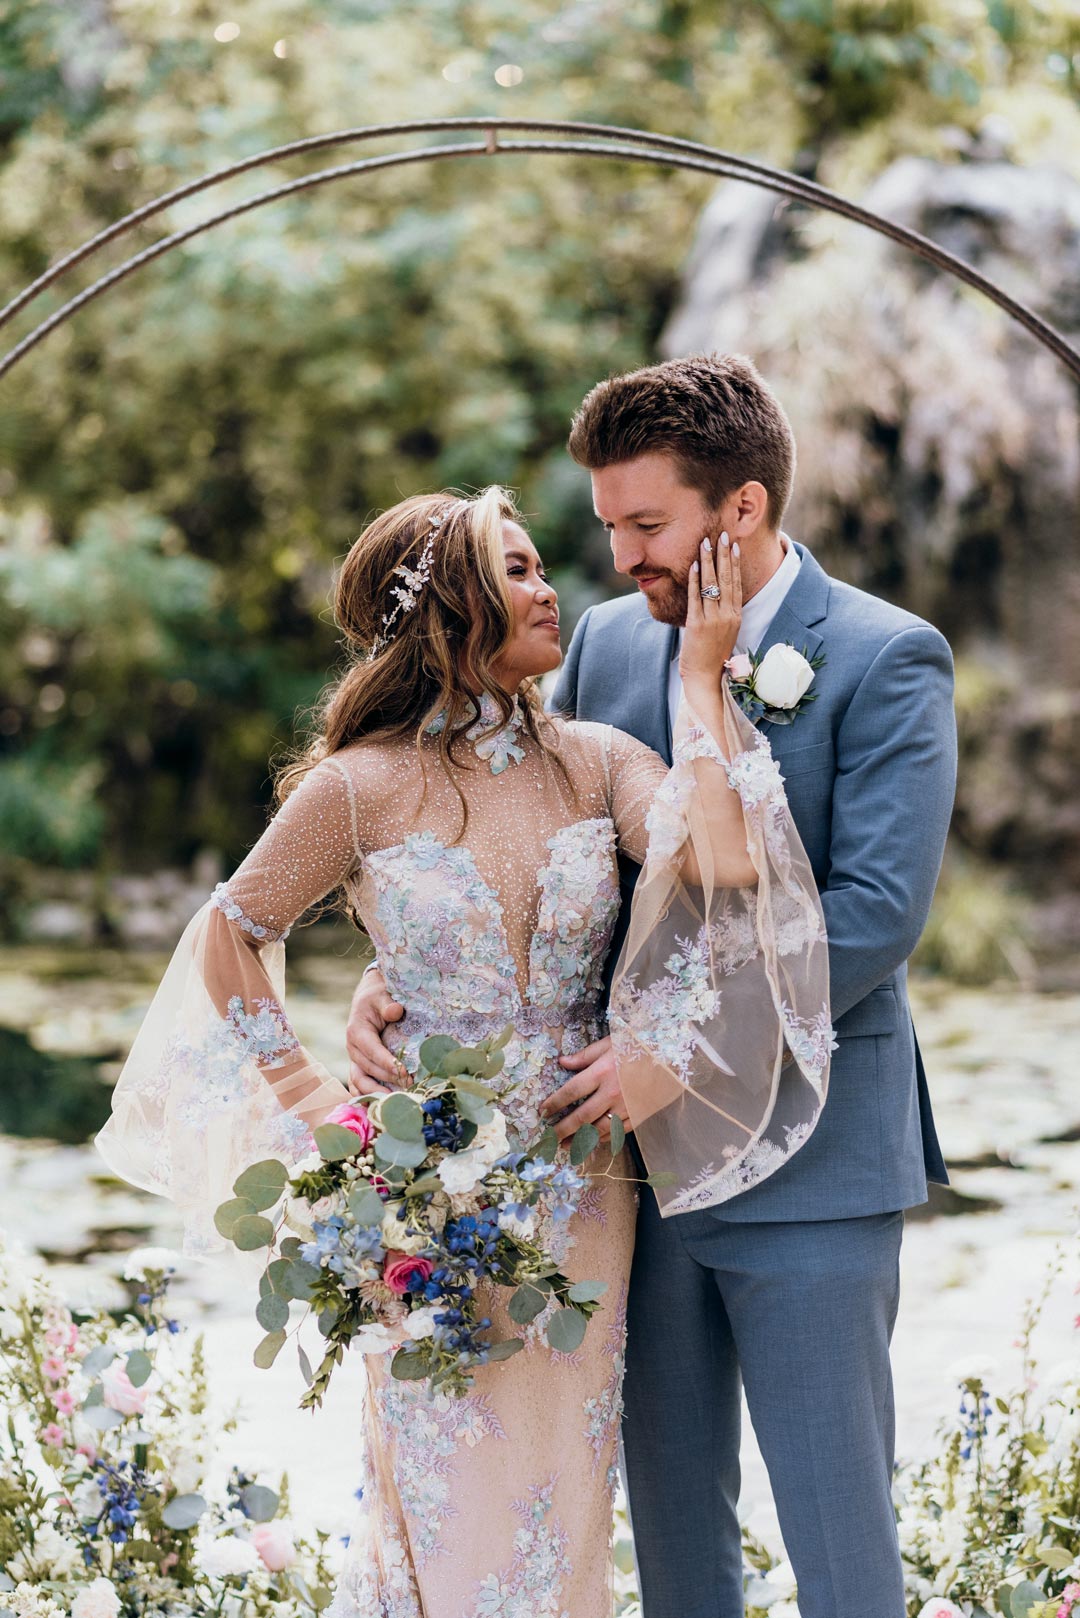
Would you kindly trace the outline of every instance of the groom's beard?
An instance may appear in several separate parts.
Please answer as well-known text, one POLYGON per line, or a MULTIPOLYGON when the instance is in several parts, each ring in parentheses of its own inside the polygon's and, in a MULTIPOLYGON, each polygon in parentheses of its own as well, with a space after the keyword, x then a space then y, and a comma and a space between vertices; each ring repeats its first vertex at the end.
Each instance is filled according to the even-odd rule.
MULTIPOLYGON (((660 576, 656 585, 652 590, 643 593, 652 616, 659 622, 680 627, 685 625, 687 614, 688 582, 686 578, 681 580, 671 573, 665 573, 660 576)), ((656 570, 641 570, 641 577, 655 576, 656 570)), ((639 576, 631 573, 632 578, 639 576)))

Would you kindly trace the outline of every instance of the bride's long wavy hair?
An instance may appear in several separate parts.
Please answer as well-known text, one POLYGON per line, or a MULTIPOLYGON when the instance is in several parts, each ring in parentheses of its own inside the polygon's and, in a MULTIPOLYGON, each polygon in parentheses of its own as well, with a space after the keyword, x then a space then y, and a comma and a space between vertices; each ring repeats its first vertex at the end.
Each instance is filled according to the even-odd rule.
MULTIPOLYGON (((347 661, 343 672, 327 687, 312 712, 313 729, 306 746, 275 771, 275 800, 281 804, 318 762, 350 743, 414 737, 419 753, 426 727, 444 710, 447 720, 438 737, 439 756, 462 801, 462 836, 468 819, 467 805, 454 776, 468 746, 463 733, 477 717, 471 693, 488 693, 501 714, 491 727, 493 732, 511 719, 514 699, 496 681, 492 668, 511 640, 514 624, 503 549, 502 526, 507 520, 525 526, 509 492, 495 485, 470 498, 447 492, 409 497, 375 518, 352 545, 336 579, 333 614, 344 639, 347 661), (438 518, 425 580, 411 609, 397 615, 385 644, 383 620, 396 607, 397 568, 418 569, 438 518)), ((536 679, 527 679, 517 691, 525 731, 552 757, 568 787, 571 783, 558 752, 556 727, 544 712, 536 679)))

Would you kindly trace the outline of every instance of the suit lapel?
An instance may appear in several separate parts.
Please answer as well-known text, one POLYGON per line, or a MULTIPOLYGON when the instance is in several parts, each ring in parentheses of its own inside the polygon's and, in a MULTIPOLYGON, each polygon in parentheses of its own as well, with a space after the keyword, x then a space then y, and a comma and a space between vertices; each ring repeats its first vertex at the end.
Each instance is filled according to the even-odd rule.
POLYGON ((631 687, 632 733, 671 763, 672 743, 668 694, 670 666, 677 630, 652 618, 646 607, 644 617, 635 624, 630 643, 629 676, 631 687))
MULTIPOLYGON (((763 656, 774 644, 789 644, 812 660, 824 645, 824 637, 813 626, 822 622, 827 615, 830 581, 828 576, 805 547, 800 544, 796 546, 801 558, 801 566, 787 594, 769 625, 757 649, 758 656, 763 656)), ((777 726, 761 720, 761 726, 766 728, 774 751, 798 722, 794 725, 777 726)))

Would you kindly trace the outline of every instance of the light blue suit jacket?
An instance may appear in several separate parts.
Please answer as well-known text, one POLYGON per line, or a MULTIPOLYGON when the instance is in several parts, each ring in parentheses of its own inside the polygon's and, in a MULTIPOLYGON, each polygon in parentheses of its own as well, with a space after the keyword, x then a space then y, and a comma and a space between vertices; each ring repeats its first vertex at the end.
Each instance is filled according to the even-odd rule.
MULTIPOLYGON (((923 620, 828 576, 801 544, 802 566, 758 650, 783 642, 824 661, 812 686, 818 697, 788 726, 763 725, 785 780, 788 800, 821 893, 829 940, 832 1013, 839 1045, 833 1059, 828 1101, 812 1138, 776 1174, 714 1210, 718 1217, 741 1220, 822 1220, 889 1212, 926 1201, 928 1179, 948 1183, 908 1004, 906 965, 926 922, 943 854, 955 790, 956 750, 951 651, 942 635, 923 620)), ((654 621, 643 597, 637 594, 588 609, 575 630, 551 706, 577 718, 607 722, 637 737, 671 761, 667 687, 675 630, 654 621)), ((623 907, 609 966, 621 945, 638 868, 626 860, 621 867, 623 907)))

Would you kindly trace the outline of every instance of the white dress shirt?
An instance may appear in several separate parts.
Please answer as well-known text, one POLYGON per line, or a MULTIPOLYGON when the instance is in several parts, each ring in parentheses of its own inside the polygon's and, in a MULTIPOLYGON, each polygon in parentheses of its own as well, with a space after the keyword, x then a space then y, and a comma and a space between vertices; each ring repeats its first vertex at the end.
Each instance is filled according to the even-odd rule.
MULTIPOLYGON (((755 652, 792 585, 801 565, 799 554, 787 535, 780 534, 785 555, 778 569, 760 590, 743 605, 739 634, 736 643, 735 652, 755 652)), ((684 632, 679 629, 669 672, 668 701, 672 734, 674 734, 676 715, 683 691, 678 662, 684 632)))

